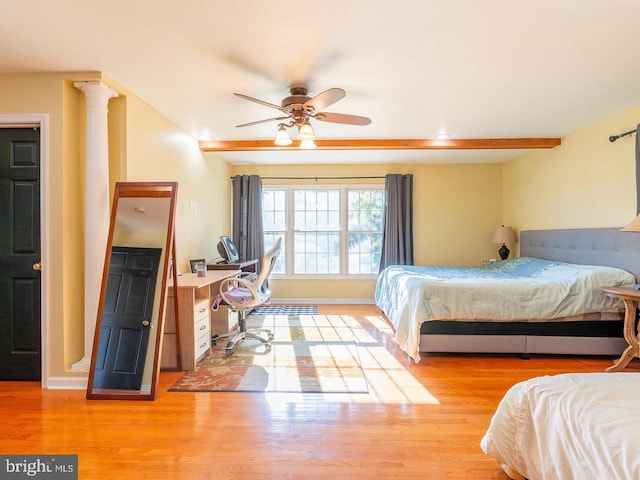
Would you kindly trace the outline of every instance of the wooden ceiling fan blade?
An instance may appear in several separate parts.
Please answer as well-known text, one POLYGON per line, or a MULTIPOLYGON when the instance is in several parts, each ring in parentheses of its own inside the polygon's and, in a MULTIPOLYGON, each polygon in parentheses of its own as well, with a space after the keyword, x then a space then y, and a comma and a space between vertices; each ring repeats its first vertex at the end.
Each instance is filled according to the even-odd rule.
POLYGON ((287 112, 287 110, 280 106, 275 104, 271 103, 252 97, 242 94, 238 93, 234 93, 234 95, 235 95, 246 100, 248 100, 265 106, 277 109, 284 112, 287 112))
POLYGON ((285 116, 281 117, 278 117, 261 120, 242 124, 235 126, 238 127, 243 127, 260 124, 275 121, 283 120, 287 120, 291 117, 289 116, 285 116))
POLYGON ((324 91, 305 102, 303 106, 305 110, 311 109, 316 112, 318 112, 329 106, 342 99, 346 96, 346 92, 342 89, 338 88, 331 88, 324 91))
POLYGON ((321 112, 313 116, 314 119, 327 122, 346 124, 363 126, 371 123, 371 119, 367 117, 354 115, 337 113, 325 112, 321 112))

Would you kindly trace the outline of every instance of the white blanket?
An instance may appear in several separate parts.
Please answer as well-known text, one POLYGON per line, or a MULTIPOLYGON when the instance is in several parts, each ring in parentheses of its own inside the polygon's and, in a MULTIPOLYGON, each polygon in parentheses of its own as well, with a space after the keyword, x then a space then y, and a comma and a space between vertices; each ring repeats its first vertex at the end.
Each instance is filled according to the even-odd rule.
POLYGON ((584 373, 539 377, 516 384, 503 397, 481 442, 482 450, 502 464, 531 480, 560 479, 628 480, 640 478, 640 403, 637 398, 640 391, 640 373, 584 373))
POLYGON ((419 361, 419 343, 420 327, 423 322, 433 320, 470 321, 474 320, 497 321, 541 321, 596 312, 617 311, 622 307, 622 301, 603 295, 599 290, 599 286, 633 286, 636 278, 630 273, 616 268, 555 262, 527 257, 522 257, 480 267, 439 267, 393 266, 387 268, 379 275, 376 287, 375 300, 395 328, 396 341, 415 361, 419 361))

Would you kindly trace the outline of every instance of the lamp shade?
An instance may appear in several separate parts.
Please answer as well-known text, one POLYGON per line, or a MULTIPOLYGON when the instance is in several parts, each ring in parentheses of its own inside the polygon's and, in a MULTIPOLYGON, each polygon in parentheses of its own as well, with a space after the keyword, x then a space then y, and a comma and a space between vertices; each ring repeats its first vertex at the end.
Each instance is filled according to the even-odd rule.
POLYGON ((640 215, 638 215, 635 219, 623 228, 622 227, 621 231, 632 232, 640 232, 640 215))
POLYGON ((314 133, 312 127, 308 121, 304 123, 299 127, 299 133, 297 137, 297 139, 302 141, 307 140, 315 140, 315 138, 314 133))
POLYGON ((290 138, 285 125, 281 124, 280 124, 278 128, 277 134, 274 143, 279 146, 286 146, 291 144, 292 142, 291 138, 290 138))
POLYGON ((300 141, 300 146, 298 146, 302 149, 312 149, 316 148, 317 144, 316 146, 314 139, 304 139, 300 141))
POLYGON ((491 238, 491 242, 497 244, 512 244, 516 242, 515 234, 511 226, 506 226, 502 225, 495 228, 491 238))

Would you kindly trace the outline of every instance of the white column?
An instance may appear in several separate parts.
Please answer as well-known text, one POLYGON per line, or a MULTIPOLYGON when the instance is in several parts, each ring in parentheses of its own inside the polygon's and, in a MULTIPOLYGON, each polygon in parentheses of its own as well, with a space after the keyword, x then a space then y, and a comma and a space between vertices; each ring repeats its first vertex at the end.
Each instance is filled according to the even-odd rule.
POLYGON ((73 370, 89 370, 100 294, 107 239, 110 221, 108 135, 108 103, 110 98, 117 97, 117 93, 98 81, 77 82, 73 85, 84 93, 86 101, 86 155, 85 206, 85 271, 84 286, 85 290, 84 303, 84 357, 71 366, 73 370))

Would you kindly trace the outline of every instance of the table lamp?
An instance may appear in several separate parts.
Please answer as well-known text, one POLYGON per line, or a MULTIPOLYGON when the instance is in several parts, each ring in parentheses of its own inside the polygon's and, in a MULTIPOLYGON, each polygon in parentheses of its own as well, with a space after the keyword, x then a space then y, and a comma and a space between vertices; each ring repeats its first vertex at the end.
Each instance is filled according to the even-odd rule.
POLYGON ((506 244, 512 244, 516 241, 514 232, 511 226, 506 226, 502 225, 495 228, 492 235, 491 242, 497 244, 503 244, 498 251, 501 259, 505 260, 509 257, 510 251, 506 244))
POLYGON ((622 227, 621 231, 634 232, 640 232, 640 215, 638 215, 635 219, 623 228, 622 227))

